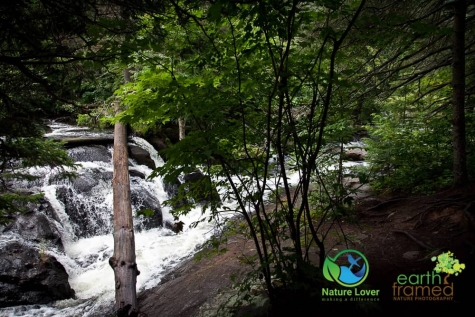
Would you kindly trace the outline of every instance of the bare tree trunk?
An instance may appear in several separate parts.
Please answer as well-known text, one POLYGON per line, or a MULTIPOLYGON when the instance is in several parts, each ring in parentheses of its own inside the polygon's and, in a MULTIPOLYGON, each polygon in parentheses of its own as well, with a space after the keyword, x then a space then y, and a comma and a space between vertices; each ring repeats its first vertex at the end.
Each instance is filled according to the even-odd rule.
POLYGON ((455 186, 462 186, 468 184, 468 177, 466 163, 466 147, 465 124, 465 113, 464 108, 465 102, 465 30, 466 4, 466 0, 456 0, 454 3, 454 9, 455 13, 454 20, 454 28, 452 50, 453 55, 452 72, 452 82, 453 90, 452 95, 453 117, 453 143, 454 148, 453 157, 453 173, 455 186))
POLYGON ((183 140, 185 137, 185 119, 182 117, 181 116, 178 120, 179 132, 179 140, 183 140))
MULTIPOLYGON (((114 254, 108 261, 114 271, 115 277, 115 296, 116 300, 115 309, 118 317, 127 316, 137 316, 136 281, 137 275, 141 273, 137 269, 136 259, 133 222, 131 204, 128 164, 127 132, 126 125, 117 122, 114 129, 113 176, 113 198, 114 220, 114 254)), ((127 69, 124 73, 126 80, 130 80, 130 75, 127 69)))

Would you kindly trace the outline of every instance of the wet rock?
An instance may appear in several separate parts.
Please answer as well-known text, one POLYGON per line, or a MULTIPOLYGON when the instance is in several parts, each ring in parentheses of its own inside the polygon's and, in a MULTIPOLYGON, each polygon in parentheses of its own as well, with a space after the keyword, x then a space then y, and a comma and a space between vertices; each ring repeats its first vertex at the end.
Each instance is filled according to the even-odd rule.
POLYGON ((107 162, 111 162, 112 156, 107 147, 103 145, 91 145, 89 146, 81 146, 72 148, 68 150, 68 155, 76 162, 89 162, 96 161, 107 162))
POLYGON ((130 177, 138 177, 142 179, 145 179, 145 174, 141 172, 134 169, 129 169, 129 173, 130 177))
POLYGON ((347 150, 346 150, 343 156, 343 160, 354 161, 363 161, 365 158, 367 153, 366 150, 365 150, 361 148, 351 148, 347 150))
POLYGON ((174 182, 164 182, 164 189, 171 198, 170 202, 172 207, 176 209, 191 203, 193 201, 197 203, 210 202, 219 203, 221 200, 217 191, 212 185, 210 178, 204 175, 199 171, 195 171, 184 176, 183 183, 178 179, 174 182), (183 199, 178 199, 179 189, 184 183, 184 189, 188 197, 192 200, 183 199))
POLYGON ((178 193, 178 189, 181 184, 179 180, 174 181, 176 182, 164 182, 164 189, 170 198, 171 197, 175 197, 178 193))
POLYGON ((147 141, 154 147, 157 152, 159 152, 162 150, 166 149, 168 147, 166 143, 161 139, 157 137, 152 137, 147 139, 147 141))
POLYGON ((134 159, 138 164, 145 165, 152 169, 156 169, 155 162, 151 158, 149 152, 135 145, 129 145, 129 152, 130 158, 134 159))
POLYGON ((68 275, 65 269, 55 258, 29 246, 24 245, 17 241, 13 241, 4 245, 0 254, 0 307, 20 305, 45 304, 56 300, 74 298, 74 291, 70 286, 68 280, 68 275))
POLYGON ((82 193, 87 193, 91 191, 99 182, 99 179, 93 175, 88 174, 86 175, 82 175, 79 177, 74 179, 73 182, 73 187, 77 190, 82 193))
POLYGON ((76 262, 82 267, 85 268, 89 267, 92 263, 96 262, 99 257, 99 255, 97 254, 90 254, 89 256, 77 259, 76 258, 76 262))
MULTIPOLYGON (((68 217, 76 237, 89 237, 97 235, 112 233, 113 221, 113 214, 110 210, 110 205, 101 202, 97 203, 99 195, 103 195, 103 191, 111 186, 112 173, 99 171, 96 173, 81 175, 73 181, 71 187, 64 185, 57 188, 57 198, 64 206, 64 210, 68 217)), ((131 171, 131 194, 132 210, 139 211, 145 209, 153 210, 153 215, 149 217, 139 216, 134 221, 136 225, 136 230, 148 229, 162 226, 162 214, 161 205, 157 198, 156 198, 139 183, 146 177, 142 173, 132 169, 131 171)), ((59 216, 54 218, 59 221, 59 216)))
POLYGON ((99 175, 99 178, 105 182, 111 182, 113 177, 113 172, 101 171, 99 175))
POLYGON ((141 215, 137 217, 137 221, 134 221, 134 226, 137 231, 150 229, 153 228, 162 227, 163 223, 163 218, 162 214, 161 205, 159 201, 153 196, 149 192, 145 191, 137 192, 139 191, 131 191, 131 200, 133 209, 138 211, 146 209, 153 211, 153 215, 149 216, 145 216, 141 215))
POLYGON ((12 224, 6 227, 2 232, 7 232, 16 233, 21 236, 26 240, 38 243, 42 243, 55 246, 61 248, 63 247, 61 239, 61 236, 56 227, 48 218, 45 214, 34 211, 18 215, 12 224))
POLYGON ((170 198, 168 202, 173 209, 177 209, 187 204, 188 203, 186 199, 182 198, 180 199, 177 197, 179 192, 179 187, 181 186, 181 182, 178 179, 174 181, 176 182, 164 182, 164 189, 170 198))
POLYGON ((184 228, 185 223, 181 221, 176 220, 175 222, 167 221, 165 223, 165 228, 169 229, 176 233, 182 232, 184 228))
POLYGON ((49 201, 43 198, 42 197, 39 201, 39 203, 35 205, 34 211, 43 213, 49 217, 51 218, 53 216, 54 210, 49 201))

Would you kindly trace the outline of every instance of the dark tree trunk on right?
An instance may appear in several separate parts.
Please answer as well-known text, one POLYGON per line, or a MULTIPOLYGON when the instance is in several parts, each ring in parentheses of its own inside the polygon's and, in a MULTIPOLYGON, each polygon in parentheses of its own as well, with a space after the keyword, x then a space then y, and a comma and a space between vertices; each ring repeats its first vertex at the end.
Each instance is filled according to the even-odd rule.
POLYGON ((454 3, 454 27, 452 49, 453 62, 452 65, 452 86, 453 90, 452 94, 453 124, 453 173, 455 186, 463 186, 468 184, 468 177, 466 163, 466 147, 465 124, 465 113, 464 109, 465 103, 465 30, 466 0, 456 0, 454 3))

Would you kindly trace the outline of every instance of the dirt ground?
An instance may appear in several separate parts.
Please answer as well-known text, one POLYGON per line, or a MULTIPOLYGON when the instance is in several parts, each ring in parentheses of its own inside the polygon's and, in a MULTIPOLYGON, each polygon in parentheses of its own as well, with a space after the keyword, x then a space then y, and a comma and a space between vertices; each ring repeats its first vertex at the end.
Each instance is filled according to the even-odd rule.
MULTIPOLYGON (((438 315, 445 313, 456 314, 469 304, 475 292, 475 183, 469 190, 448 189, 429 196, 405 196, 391 195, 381 196, 365 195, 357 201, 356 210, 351 220, 343 219, 338 227, 328 235, 326 246, 330 256, 344 249, 354 249, 364 253, 369 264, 369 274, 364 284, 366 288, 380 290, 377 303, 349 305, 347 313, 353 316, 416 316, 434 313, 438 315), (394 300, 393 286, 399 275, 424 274, 432 272, 435 265, 431 258, 445 251, 451 251, 458 260, 467 267, 457 276, 450 276, 448 281, 453 284, 454 296, 452 301, 413 301, 403 302, 394 300)), ((229 239, 226 247, 229 251, 210 257, 204 257, 198 261, 193 258, 188 259, 180 267, 169 273, 159 286, 140 294, 139 303, 142 316, 180 317, 197 316, 288 316, 288 312, 296 312, 296 317, 303 314, 311 316, 345 311, 343 303, 300 303, 295 308, 291 298, 283 298, 286 304, 278 309, 272 308, 263 295, 256 295, 251 305, 241 305, 239 310, 221 310, 227 306, 239 307, 234 300, 236 291, 232 289, 232 276, 239 272, 248 272, 250 268, 242 262, 244 258, 254 252, 253 243, 240 236, 234 236, 229 239)), ((259 294, 259 287, 255 287, 253 294, 259 294)))

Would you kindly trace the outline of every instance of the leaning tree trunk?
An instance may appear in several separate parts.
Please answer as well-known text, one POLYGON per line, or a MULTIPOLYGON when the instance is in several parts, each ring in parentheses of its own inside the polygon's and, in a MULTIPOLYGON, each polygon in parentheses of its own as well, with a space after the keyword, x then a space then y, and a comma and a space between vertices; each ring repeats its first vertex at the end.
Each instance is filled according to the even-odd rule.
POLYGON ((465 124, 465 113, 464 109, 465 103, 465 32, 466 4, 466 0, 456 0, 454 3, 454 9, 455 13, 454 20, 454 28, 452 48, 453 59, 452 68, 452 85, 453 89, 452 96, 453 118, 453 173, 455 186, 462 186, 468 184, 468 176, 466 164, 466 147, 465 124))
MULTIPOLYGON (((130 192, 130 186, 128 165, 127 130, 124 124, 117 122, 114 129, 113 176, 113 198, 114 220, 114 253, 109 262, 114 271, 115 277, 115 295, 116 301, 115 308, 118 316, 137 316, 136 279, 139 273, 136 262, 134 234, 130 192)), ((126 80, 130 77, 126 69, 125 74, 126 80)))

